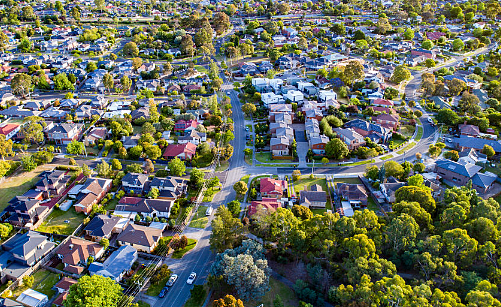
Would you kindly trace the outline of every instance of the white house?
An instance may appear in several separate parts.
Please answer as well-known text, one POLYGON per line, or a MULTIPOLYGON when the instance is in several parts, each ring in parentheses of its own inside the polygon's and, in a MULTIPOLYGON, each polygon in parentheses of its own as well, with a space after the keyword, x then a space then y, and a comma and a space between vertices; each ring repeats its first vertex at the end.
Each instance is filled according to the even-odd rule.
POLYGON ((265 106, 272 104, 284 103, 284 99, 282 95, 276 95, 275 93, 271 92, 267 93, 265 93, 261 94, 261 99, 265 106))
POLYGON ((332 90, 326 91, 328 90, 321 90, 320 92, 319 90, 319 95, 318 95, 320 100, 324 102, 328 100, 337 100, 337 93, 332 90))
POLYGON ((304 100, 304 96, 302 92, 294 90, 290 90, 292 91, 288 91, 284 96, 284 99, 293 102, 300 102, 304 100))

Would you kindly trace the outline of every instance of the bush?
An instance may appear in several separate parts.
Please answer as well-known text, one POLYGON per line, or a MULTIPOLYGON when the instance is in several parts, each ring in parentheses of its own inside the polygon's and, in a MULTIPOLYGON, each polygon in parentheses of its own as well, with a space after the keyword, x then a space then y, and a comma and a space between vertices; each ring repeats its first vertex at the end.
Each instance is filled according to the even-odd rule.
POLYGON ((169 278, 172 273, 171 271, 166 264, 163 264, 160 268, 159 267, 153 276, 150 280, 151 283, 153 284, 157 284, 165 279, 169 278))

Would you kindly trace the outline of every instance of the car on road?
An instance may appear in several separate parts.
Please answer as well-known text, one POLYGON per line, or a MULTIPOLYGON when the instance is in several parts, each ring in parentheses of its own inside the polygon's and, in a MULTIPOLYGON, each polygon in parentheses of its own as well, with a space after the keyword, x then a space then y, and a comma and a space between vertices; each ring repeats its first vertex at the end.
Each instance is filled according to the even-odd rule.
POLYGON ((450 143, 452 143, 452 139, 451 138, 447 138, 446 141, 450 143))
POLYGON ((173 286, 176 281, 178 277, 178 275, 177 274, 173 274, 169 279, 166 284, 166 286, 170 287, 173 286))
POLYGON ((159 294, 159 298, 161 298, 165 297, 169 290, 169 288, 168 287, 164 287, 159 294))
POLYGON ((427 120, 429 123, 433 123, 433 122, 432 118, 428 117, 427 120))
POLYGON ((187 284, 192 285, 190 284, 194 284, 193 283, 196 278, 197 274, 194 272, 192 272, 187 280, 187 284))
POLYGON ((39 97, 40 95, 36 93, 35 93, 30 96, 32 97, 39 97))
POLYGON ((212 214, 213 210, 213 208, 212 207, 208 207, 205 214, 207 215, 205 216, 210 216, 212 214))

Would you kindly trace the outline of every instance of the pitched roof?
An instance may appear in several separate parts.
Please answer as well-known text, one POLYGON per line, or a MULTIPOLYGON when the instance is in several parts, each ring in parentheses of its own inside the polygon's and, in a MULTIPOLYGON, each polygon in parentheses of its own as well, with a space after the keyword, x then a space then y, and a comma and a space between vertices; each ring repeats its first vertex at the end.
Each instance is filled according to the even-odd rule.
POLYGON ((133 264, 137 258, 137 250, 133 247, 126 245, 124 245, 114 252, 102 263, 93 262, 89 267, 89 272, 106 277, 109 277, 113 279, 117 279, 124 271, 130 270, 133 264))
POLYGON ((0 126, 0 134, 7 135, 16 129, 21 125, 17 124, 15 124, 9 123, 2 126, 0 126))
POLYGON ((97 215, 91 220, 84 230, 91 236, 102 237, 109 236, 114 228, 120 220, 121 218, 117 216, 105 215, 97 215))
POLYGON ((443 169, 447 170, 460 175, 471 178, 476 174, 482 169, 482 167, 474 164, 468 163, 464 164, 449 160, 442 159, 437 161, 436 162, 436 166, 443 169))
POLYGON ((169 144, 165 150, 163 154, 164 157, 176 157, 181 154, 184 153, 190 155, 194 155, 196 152, 196 145, 190 142, 188 142, 184 144, 169 144))
POLYGON ((57 253, 62 256, 62 262, 66 264, 73 265, 77 265, 81 262, 86 262, 89 256, 94 256, 104 248, 100 244, 93 242, 85 240, 72 237, 66 242, 58 248, 57 253))
POLYGON ((162 230, 145 226, 138 225, 134 224, 129 224, 123 232, 118 235, 117 240, 120 241, 138 245, 152 247, 162 236, 162 230))
POLYGON ((261 178, 260 181, 260 192, 262 193, 275 194, 282 195, 284 190, 287 190, 287 182, 284 180, 277 180, 270 178, 261 178))
POLYGON ((248 210, 247 212, 248 216, 252 217, 260 208, 265 210, 269 213, 276 211, 277 208, 281 207, 280 203, 275 199, 273 198, 264 198, 260 201, 252 201, 250 205, 248 206, 248 210))
POLYGON ((148 179, 148 177, 146 174, 134 173, 128 173, 123 177, 122 181, 134 186, 143 186, 148 179))
POLYGON ((497 153, 501 152, 501 143, 498 141, 479 138, 461 135, 459 138, 454 138, 453 142, 457 144, 458 146, 468 148, 473 148, 478 150, 482 150, 484 146, 484 145, 488 145, 492 147, 497 153))
POLYGON ((69 290, 71 286, 72 285, 77 283, 77 281, 71 278, 67 277, 63 277, 54 287, 65 290, 65 291, 69 291, 69 290))

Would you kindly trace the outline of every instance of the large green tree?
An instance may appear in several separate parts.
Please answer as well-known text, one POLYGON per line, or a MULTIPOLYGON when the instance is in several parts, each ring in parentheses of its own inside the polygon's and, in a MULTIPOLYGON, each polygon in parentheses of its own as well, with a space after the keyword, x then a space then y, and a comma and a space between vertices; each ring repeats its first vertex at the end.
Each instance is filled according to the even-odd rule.
POLYGON ((71 286, 67 297, 64 303, 64 307, 87 307, 91 306, 110 307, 116 307, 123 297, 122 287, 120 285, 110 278, 98 275, 88 276, 86 275, 77 280, 79 282, 71 286))

